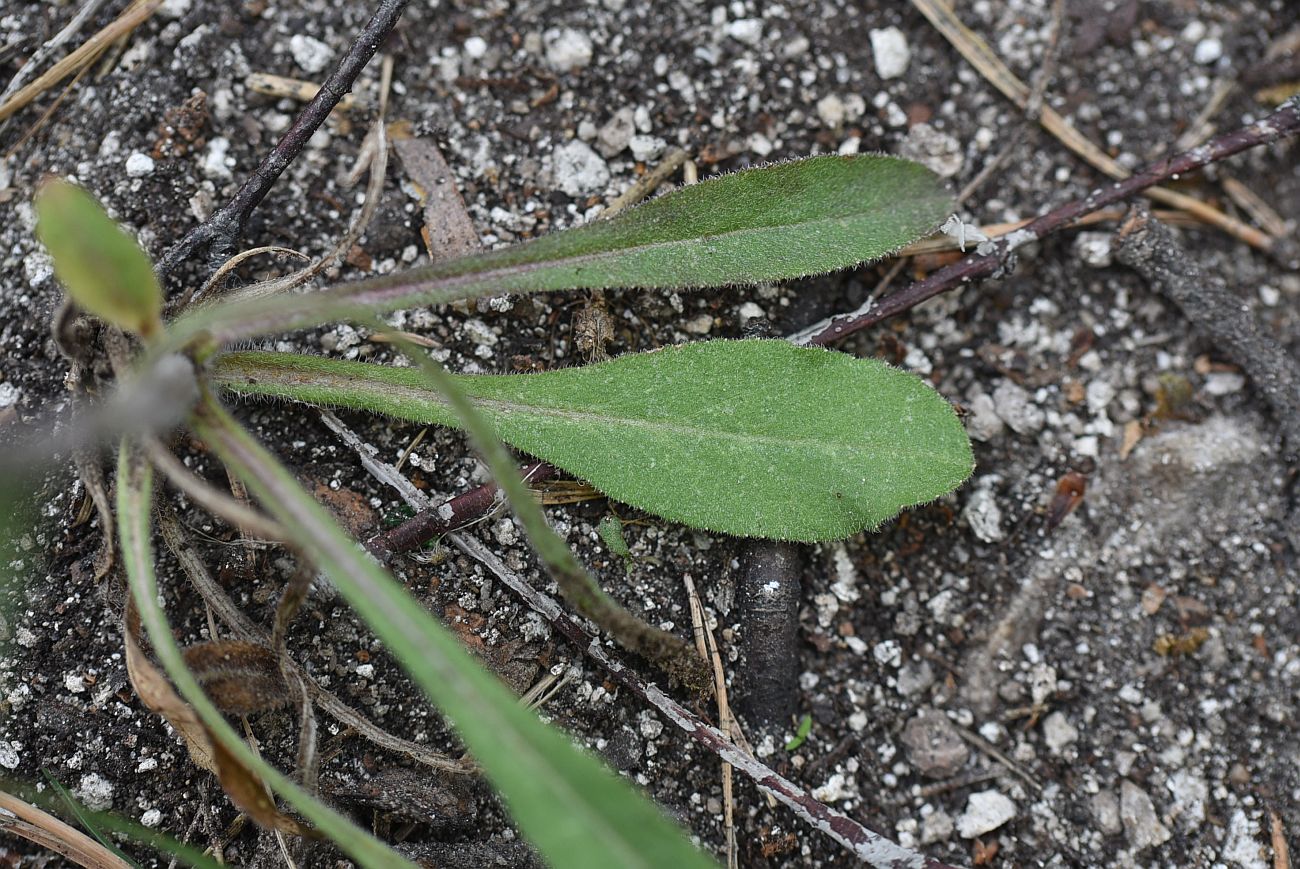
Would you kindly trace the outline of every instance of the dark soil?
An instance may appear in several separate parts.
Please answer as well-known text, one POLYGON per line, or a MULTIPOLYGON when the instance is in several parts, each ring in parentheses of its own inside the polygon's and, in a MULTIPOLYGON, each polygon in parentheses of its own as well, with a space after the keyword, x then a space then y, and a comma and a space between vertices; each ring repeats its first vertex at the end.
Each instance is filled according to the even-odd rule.
MULTIPOLYGON (((1092 255, 1107 237, 1066 231, 1023 254, 1013 275, 940 298, 839 348, 916 369, 968 413, 979 469, 959 492, 846 542, 803 549, 794 712, 813 719, 807 742, 786 752, 797 721, 749 731, 765 761, 860 821, 946 862, 1003 866, 1269 866, 1272 817, 1295 845, 1300 823, 1300 758, 1293 730, 1300 698, 1296 555, 1284 544, 1290 479, 1279 428, 1248 379, 1135 273, 1092 255), (1054 525, 1058 483, 1073 471, 1087 483, 1080 505, 1054 525), (982 739, 998 756, 956 735, 957 727, 982 739), (1123 446, 1136 421, 1144 436, 1129 452, 1123 446)), ((609 179, 568 196, 550 155, 572 139, 592 141, 620 108, 634 109, 637 134, 687 148, 705 173, 809 154, 858 149, 896 152, 919 121, 953 138, 960 188, 1027 123, 907 3, 855 2, 414 2, 392 40, 397 85, 389 112, 441 146, 485 243, 500 244, 583 222, 641 171, 625 147, 605 161, 609 179), (897 26, 911 49, 905 73, 882 81, 870 32, 897 26), (549 29, 573 28, 592 48, 590 62, 559 72, 549 29)), ((67 406, 63 363, 46 327, 61 294, 32 231, 31 192, 45 173, 75 176, 158 255, 232 192, 298 108, 245 88, 250 71, 319 79, 307 35, 338 57, 371 11, 361 4, 171 1, 103 68, 90 71, 30 141, 18 142, 42 109, 31 107, 1 129, 0 236, 0 425, 48 414, 67 406), (201 110, 177 114, 200 91, 201 110)), ((44 769, 83 798, 206 847, 221 838, 237 812, 128 686, 122 655, 120 580, 93 582, 98 520, 74 523, 85 496, 69 461, 46 478, 0 623, 0 765, 7 776, 36 783, 44 769)), ((1129 166, 1165 153, 1208 101, 1216 81, 1237 78, 1300 20, 1289 0, 1083 0, 1070 4, 1047 101, 1129 166)), ((546 671, 573 676, 545 713, 641 785, 717 854, 723 843, 720 765, 647 708, 615 690, 578 650, 537 629, 525 606, 471 560, 455 555, 400 566, 412 589, 522 691, 546 671)), ((474 781, 442 781, 324 721, 326 791, 359 821, 434 865, 521 865, 527 858, 490 791, 474 781)), ((627 528, 634 569, 606 550, 594 527, 618 505, 595 501, 550 509, 550 518, 613 594, 652 621, 690 632, 683 574, 699 584, 742 694, 747 662, 737 654, 747 628, 736 607, 745 543, 646 519, 627 528)), ((885 268, 865 269, 768 288, 682 293, 610 292, 614 354, 708 337, 736 337, 757 317, 780 336, 861 303, 885 268)), ((293 653, 345 700, 393 732, 455 750, 437 716, 339 600, 311 598, 292 630, 293 653)), ((509 299, 472 310, 410 311, 403 327, 432 338, 453 370, 502 371, 573 364, 571 325, 585 295, 509 299)), ((335 117, 259 208, 243 242, 324 252, 351 220, 359 192, 342 187, 372 115, 366 107, 335 117)), ((375 528, 400 508, 310 410, 246 403, 239 415, 357 529, 375 528)), ((1023 218, 1087 192, 1104 179, 1035 127, 962 212, 981 225, 1023 218)), ((1197 264, 1222 276, 1294 361, 1300 346, 1300 276, 1211 228, 1180 232, 1197 264)), ((741 865, 851 866, 847 854, 739 780, 737 810, 741 865)), ((1024 80, 1033 81, 1050 40, 1051 2, 984 0, 958 10, 1024 80)), ((378 216, 339 279, 423 260, 419 209, 395 160, 378 216)), ((1231 209, 1219 183, 1230 173, 1289 219, 1300 213, 1297 146, 1283 142, 1179 185, 1231 209)), ((226 527, 189 512, 184 518, 235 599, 265 625, 291 565, 273 550, 249 579, 226 527)), ((70 17, 74 8, 17 0, 0 7, 0 82, 70 17)), ((431 431, 407 467, 431 493, 454 495, 484 479, 460 436, 431 431)), ((357 358, 389 358, 387 347, 340 327, 274 343, 357 358)), ((164 560, 168 611, 183 642, 207 637, 203 605, 164 560)), ((508 562, 545 584, 511 520, 498 518, 472 531, 508 562)), ((294 718, 277 711, 252 722, 267 754, 292 767, 294 718)), ((350 415, 347 421, 394 461, 419 429, 350 415)), ((224 846, 230 865, 279 865, 274 840, 247 829, 224 846)), ((1237 88, 1212 120, 1223 130, 1266 111, 1249 86, 1237 88)), ((12 865, 53 865, 16 838, 0 845, 12 865)), ((342 857, 325 845, 300 846, 299 866, 335 865, 342 857)), ((216 461, 192 451, 193 469, 220 482, 216 461)), ((237 274, 243 283, 278 265, 262 257, 237 274)), ((198 261, 177 275, 183 284, 207 275, 198 261)))

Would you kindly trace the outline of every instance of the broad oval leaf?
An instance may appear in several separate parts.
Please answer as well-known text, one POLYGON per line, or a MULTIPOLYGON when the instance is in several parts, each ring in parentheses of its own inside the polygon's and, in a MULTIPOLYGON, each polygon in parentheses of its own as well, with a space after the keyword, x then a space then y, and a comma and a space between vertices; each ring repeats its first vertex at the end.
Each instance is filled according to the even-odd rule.
POLYGON ((71 296, 82 308, 131 332, 143 335, 153 334, 161 322, 162 292, 149 258, 130 235, 111 219, 95 199, 80 187, 60 179, 51 179, 42 185, 36 196, 37 234, 52 258, 55 274, 71 296))
POLYGON ((197 312, 179 326, 178 339, 206 330, 220 343, 352 317, 362 308, 371 313, 493 294, 613 287, 702 287, 785 279, 835 270, 881 258, 935 229, 954 207, 941 179, 915 162, 884 155, 814 157, 725 175, 665 195, 611 218, 490 252, 345 285, 318 293, 221 306, 197 312))
MULTIPOLYGON (((455 375, 456 383, 492 422, 502 440, 586 480, 611 497, 676 522, 737 535, 811 541, 841 538, 878 525, 904 508, 933 500, 960 485, 973 470, 973 456, 965 431, 949 403, 919 378, 878 361, 776 340, 708 341, 626 356, 591 366, 525 375, 455 375)), ((243 352, 219 357, 213 371, 218 382, 232 391, 362 409, 418 422, 457 426, 456 417, 416 370, 290 354, 243 352)))

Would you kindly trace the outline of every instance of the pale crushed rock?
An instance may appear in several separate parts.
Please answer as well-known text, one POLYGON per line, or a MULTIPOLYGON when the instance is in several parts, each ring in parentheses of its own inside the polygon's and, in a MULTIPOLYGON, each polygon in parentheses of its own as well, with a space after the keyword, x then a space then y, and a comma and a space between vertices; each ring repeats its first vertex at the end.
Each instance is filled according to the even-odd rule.
POLYGON ((295 34, 290 39, 289 44, 290 52, 296 64, 306 72, 314 74, 322 72, 329 66, 333 58, 333 51, 329 46, 320 40, 304 34, 295 34))
POLYGON ((942 712, 932 709, 923 709, 907 722, 899 739, 905 747, 908 760, 922 775, 937 779, 947 778, 957 773, 966 763, 971 753, 965 741, 942 712))
POLYGON ((995 790, 988 790, 971 794, 965 811, 958 818, 956 824, 959 835, 963 838, 972 839, 997 829, 1016 817, 1017 812, 1015 804, 1010 798, 995 790))
POLYGON ((73 789, 73 793, 85 806, 93 811, 107 811, 113 807, 114 784, 96 773, 90 773, 83 776, 77 786, 73 789))
POLYGON ((918 123, 909 130, 899 148, 899 155, 917 162, 944 178, 951 178, 960 172, 964 164, 964 150, 962 145, 956 138, 925 123, 918 123))
POLYGON ((1003 517, 992 488, 995 482, 986 477, 980 480, 968 498, 962 512, 962 516, 978 539, 988 543, 994 543, 1003 540, 1006 536, 1002 526, 1003 517))
POLYGON ((992 398, 996 414, 1016 433, 1024 435, 1034 434, 1042 429, 1046 421, 1044 411, 1033 403, 1031 396, 1020 386, 1009 380, 1003 379, 995 389, 992 398))
POLYGON ((1078 740, 1080 732, 1070 722, 1066 715, 1059 710, 1048 715, 1043 722, 1043 738, 1050 751, 1057 756, 1061 755, 1066 747, 1078 740))
POLYGON ((969 413, 966 419, 966 426, 968 433, 973 439, 983 442, 990 440, 1002 432, 1005 424, 997 413, 993 399, 985 393, 980 392, 971 399, 967 405, 969 413))
POLYGON ((1121 783, 1120 794, 1120 816, 1129 841, 1138 850, 1161 845, 1172 837, 1171 831, 1160 821, 1151 798, 1146 792, 1130 781, 1126 780, 1121 783))
POLYGON ((583 69, 591 63, 594 51, 592 40, 586 33, 572 28, 552 28, 543 33, 543 42, 545 49, 545 58, 547 65, 557 72, 568 72, 583 69))
POLYGON ((1230 819, 1227 839, 1220 858, 1230 865, 1247 869, 1268 869, 1268 864, 1264 858, 1264 849, 1260 836, 1260 825, 1248 816, 1243 810, 1237 809, 1230 819))
POLYGON ((911 55, 907 39, 904 33, 895 26, 881 29, 872 29, 869 34, 874 62, 879 76, 883 79, 897 78, 905 73, 909 64, 911 55))
POLYGON ((1090 803, 1090 808, 1100 830, 1107 835, 1116 835, 1122 831, 1123 827, 1121 817, 1119 799, 1112 790, 1102 790, 1092 796, 1090 803))
POLYGON ((551 168, 555 186, 567 195, 575 198, 602 192, 610 180, 610 171, 603 158, 585 143, 578 140, 573 140, 555 149, 551 157, 551 168))
POLYGON ((636 132, 633 109, 629 107, 623 107, 614 113, 606 123, 599 128, 596 135, 596 147, 600 154, 607 158, 612 158, 630 146, 631 141, 636 132))

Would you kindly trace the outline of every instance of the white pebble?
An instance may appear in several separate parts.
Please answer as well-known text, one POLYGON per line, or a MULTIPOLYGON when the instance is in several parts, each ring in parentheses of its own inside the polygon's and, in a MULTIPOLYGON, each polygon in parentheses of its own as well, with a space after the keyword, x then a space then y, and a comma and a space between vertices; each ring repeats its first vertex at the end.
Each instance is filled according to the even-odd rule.
POLYGON ((464 45, 465 54, 472 59, 481 59, 486 55, 488 47, 487 42, 479 36, 472 36, 465 40, 464 45))
POLYGON ((761 19, 749 18, 732 21, 726 26, 726 34, 741 43, 752 46, 756 46, 762 40, 763 24, 761 19))
POLYGON ((572 198, 602 192, 610 180, 610 172, 604 160, 584 142, 573 140, 555 149, 551 157, 553 179, 556 187, 572 198))
POLYGON ((824 125, 831 128, 837 128, 845 121, 846 109, 843 100, 834 94, 822 98, 816 105, 816 112, 824 125))
POLYGON ((1194 50, 1193 58, 1196 63, 1206 65, 1213 64, 1223 56, 1223 47, 1221 41, 1216 38, 1207 38, 1198 42, 1194 50))
POLYGON ((153 159, 144 153, 138 152, 133 152, 125 162, 125 171, 129 177, 138 178, 146 176, 152 173, 155 167, 155 163, 153 159))
POLYGON ((0 383, 0 408, 8 408, 17 402, 21 391, 10 382, 0 383))
POLYGON ((333 56, 333 51, 327 44, 311 36, 300 34, 296 34, 290 38, 289 48, 290 52, 298 66, 305 71, 313 74, 321 72, 330 64, 333 56))
POLYGON ((870 31, 871 47, 878 75, 883 79, 889 79, 899 77, 905 73, 910 61, 910 50, 906 37, 901 30, 893 26, 882 29, 874 29, 870 31))
POLYGON ((666 146, 665 140, 657 137, 645 135, 636 135, 631 138, 629 145, 634 161, 643 162, 655 159, 662 154, 666 146))
POLYGON ((546 31, 543 35, 546 62, 553 69, 559 72, 567 72, 584 68, 590 64, 593 56, 593 43, 588 35, 572 28, 553 28, 546 31))
POLYGON ((1005 824, 1016 816, 1016 806, 1009 798, 994 789, 971 794, 966 809, 957 820, 957 831, 962 838, 971 839, 992 831, 1005 824))
POLYGON ((83 776, 73 793, 86 807, 93 811, 106 811, 112 808, 114 785, 96 773, 90 773, 83 776))
POLYGON ((150 809, 141 814, 140 823, 144 826, 150 828, 158 827, 162 820, 162 814, 160 810, 156 809, 150 809))

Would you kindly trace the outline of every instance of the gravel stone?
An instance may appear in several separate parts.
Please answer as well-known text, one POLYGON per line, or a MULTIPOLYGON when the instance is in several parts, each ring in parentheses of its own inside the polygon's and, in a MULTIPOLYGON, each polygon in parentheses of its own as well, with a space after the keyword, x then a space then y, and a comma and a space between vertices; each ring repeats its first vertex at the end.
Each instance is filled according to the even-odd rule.
POLYGON ((959 771, 966 763, 970 754, 968 746, 945 715, 937 710, 925 709, 912 718, 905 727, 900 739, 907 748, 908 761, 923 775, 938 779, 950 777, 959 771))
POLYGON ((970 839, 978 837, 997 829, 1015 818, 1017 813, 1015 803, 1005 795, 995 790, 971 793, 965 810, 958 818, 956 824, 959 835, 963 838, 970 839))
POLYGON ((307 73, 316 74, 325 71, 333 61, 334 53, 330 46, 315 37, 303 34, 295 34, 290 39, 289 44, 290 52, 296 64, 307 73))
POLYGON ((597 134, 597 150, 606 158, 612 158, 630 146, 631 141, 636 133, 636 126, 634 120, 634 110, 628 106, 618 110, 599 130, 597 134))
POLYGON ((573 140, 556 149, 552 156, 552 169, 555 186, 567 195, 574 197, 586 196, 603 191, 610 181, 610 171, 604 160, 584 142, 573 140))
POLYGON ((1032 400, 1028 393, 1020 386, 1009 380, 1002 380, 995 389, 992 398, 996 414, 1015 432, 1022 435, 1037 434, 1046 424, 1046 415, 1032 400))
POLYGON ((1128 839, 1135 849, 1140 850, 1164 844, 1173 834, 1160 821, 1150 797, 1146 792, 1130 781, 1126 780, 1121 783, 1120 794, 1120 814, 1128 839))
POLYGON ((907 39, 904 33, 895 26, 882 29, 872 29, 869 34, 872 52, 877 73, 881 79, 901 78, 907 70, 911 58, 911 54, 907 39))
POLYGON ((1066 715, 1059 711, 1049 713, 1043 721, 1043 738, 1050 751, 1055 755, 1062 755, 1065 748, 1078 740, 1079 732, 1070 722, 1066 715))
POLYGON ((593 56, 593 44, 590 36, 581 31, 568 27, 548 29, 543 35, 543 42, 545 49, 545 57, 547 65, 558 72, 569 72, 583 69, 591 63, 593 56))
POLYGON ((899 149, 899 155, 922 164, 943 178, 950 178, 961 172, 964 164, 964 150, 962 144, 953 136, 938 130, 927 123, 918 123, 909 130, 899 149))

